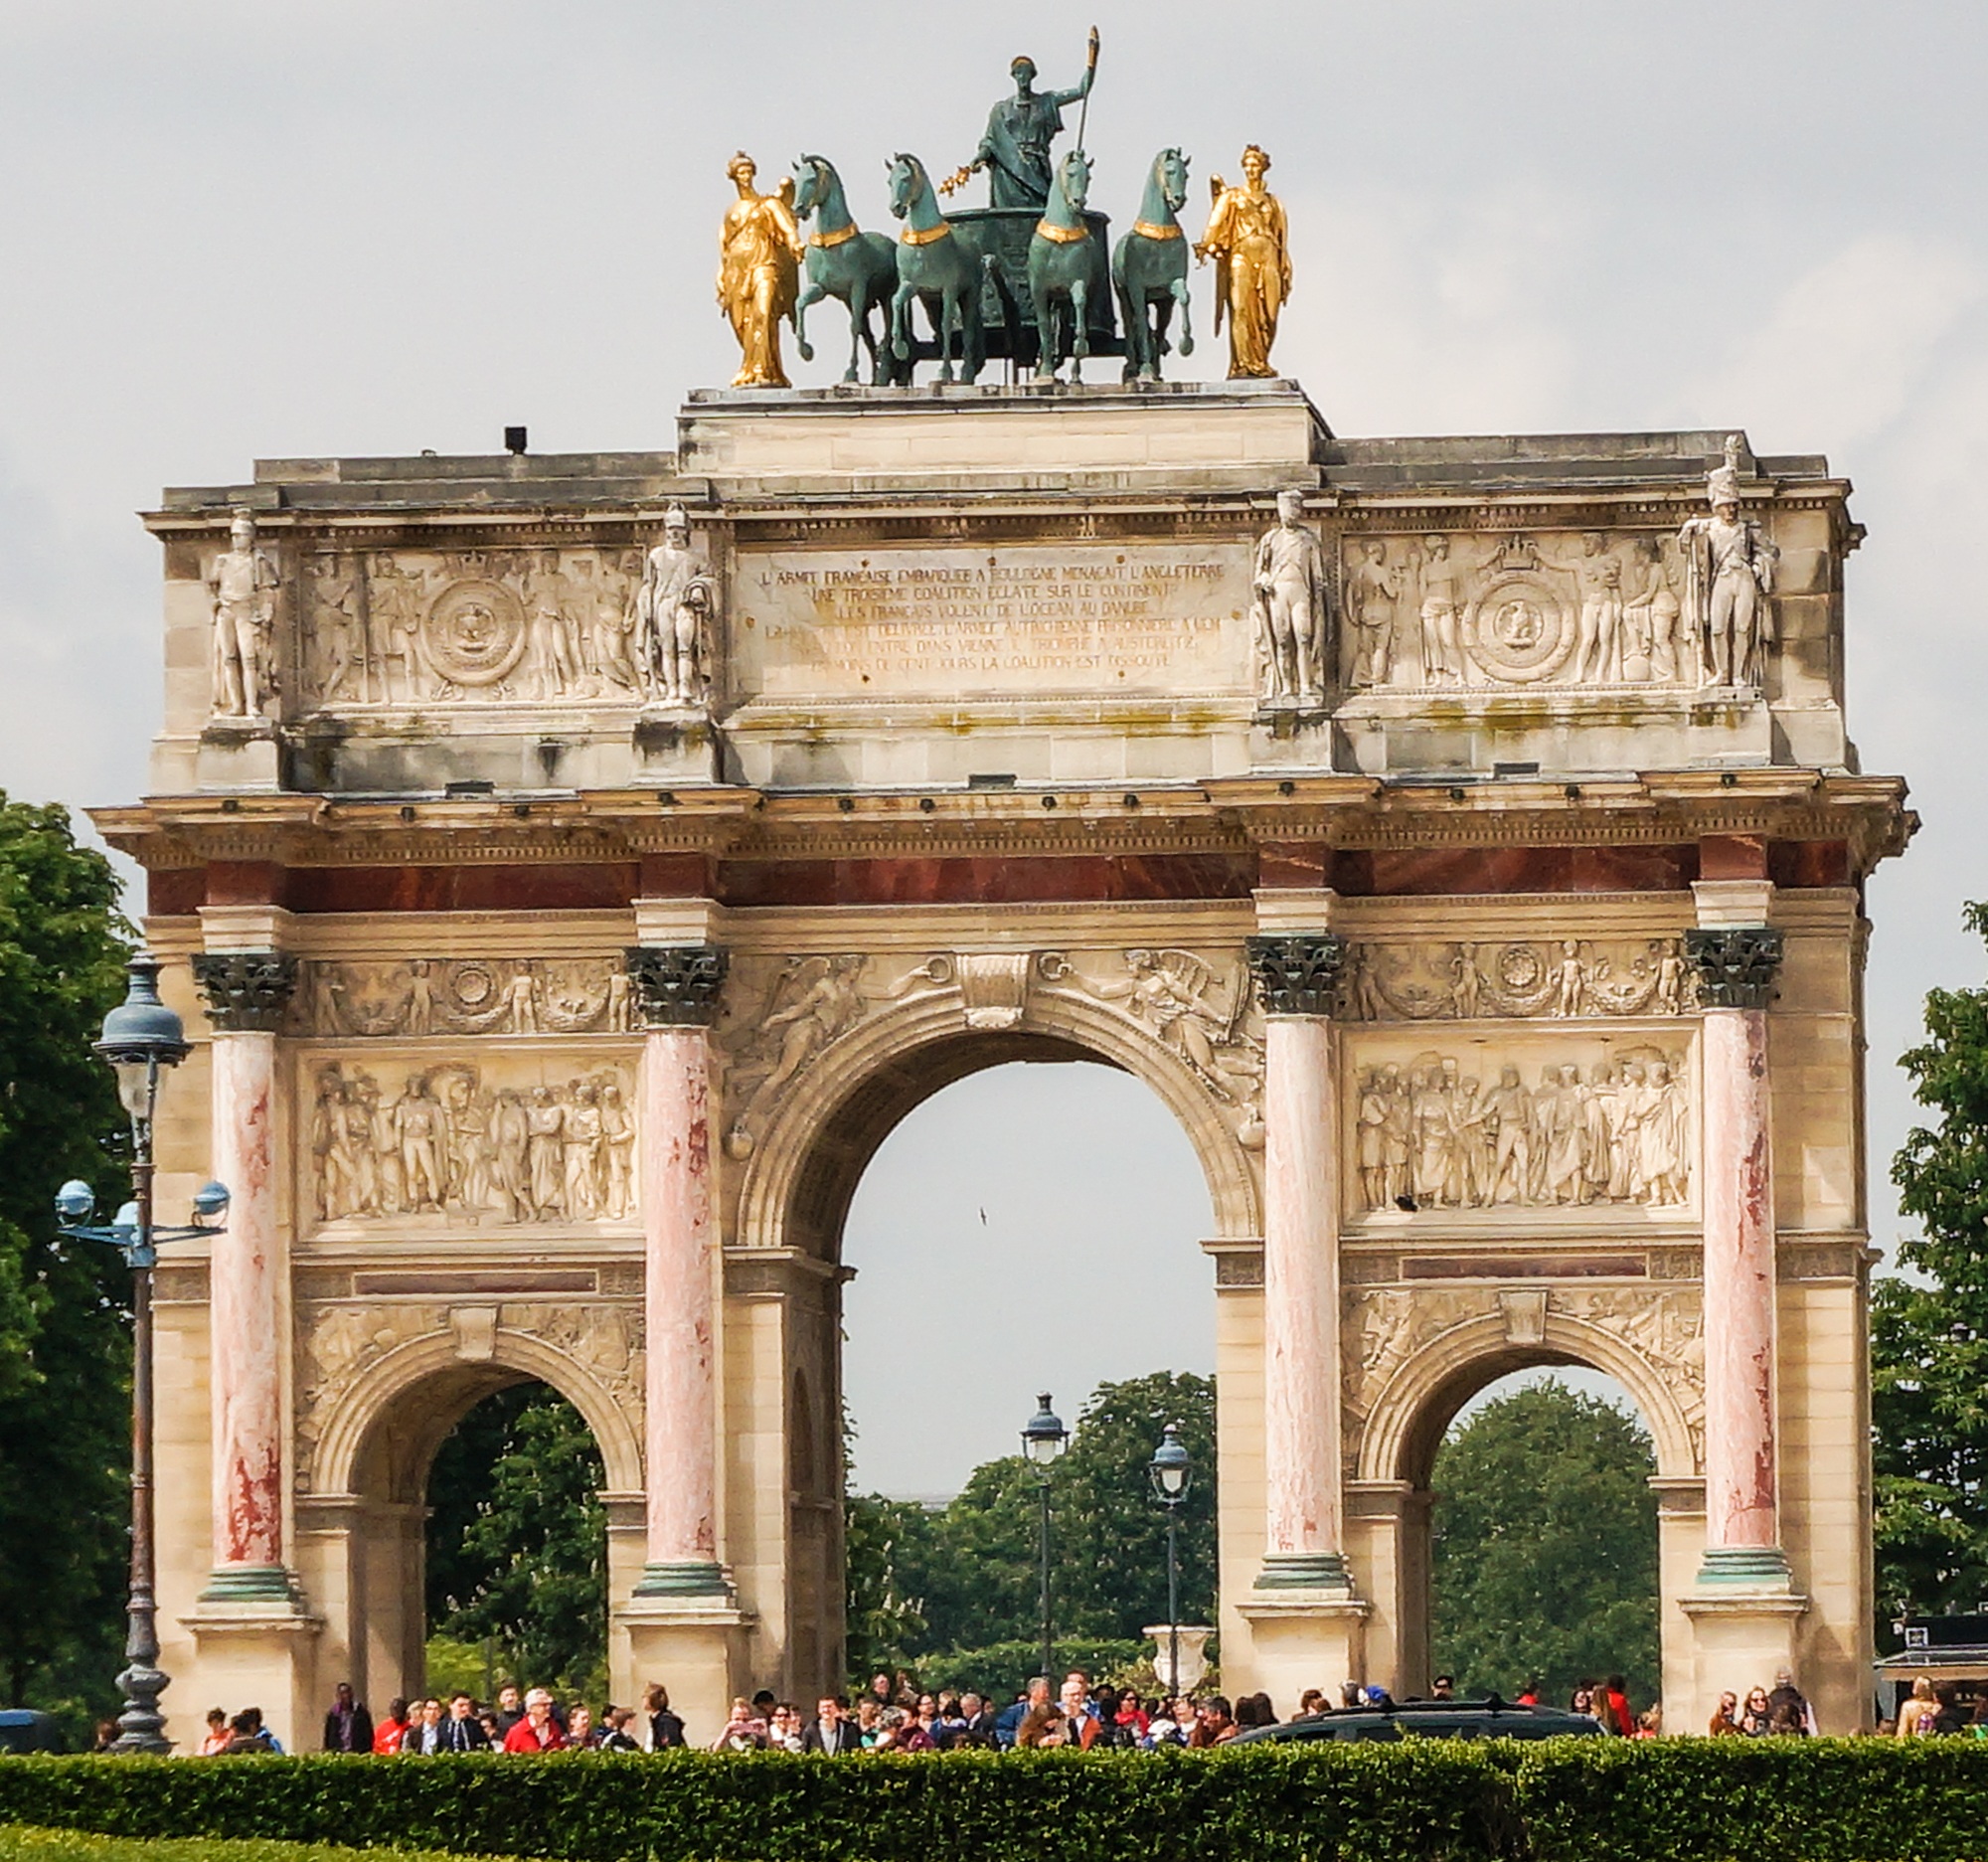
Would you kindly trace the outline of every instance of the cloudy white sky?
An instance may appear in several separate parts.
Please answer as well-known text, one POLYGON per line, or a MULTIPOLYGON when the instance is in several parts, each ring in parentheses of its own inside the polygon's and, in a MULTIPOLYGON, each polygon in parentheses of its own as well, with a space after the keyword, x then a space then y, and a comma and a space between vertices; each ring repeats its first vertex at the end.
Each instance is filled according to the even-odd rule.
MULTIPOLYGON (((1074 82, 1091 16, 1105 45, 1089 125, 1096 204, 1123 220, 1154 149, 1181 144, 1200 185, 1257 139, 1290 213, 1298 277, 1278 353, 1342 434, 1743 426, 1762 452, 1825 450, 1853 480, 1871 539, 1851 566, 1852 726, 1868 768, 1905 772, 1927 822, 1914 851, 1871 888, 1874 1232, 1896 1233, 1882 1168, 1911 1115, 1891 1060, 1911 1038, 1924 989, 1982 975, 1957 914, 1982 876, 1980 512, 1988 471, 1988 8, 1927 0, 1626 4, 1545 0, 1046 5, 692 5, 673 0, 297 0, 280 8, 247 0, 0 0, 0 784, 18 796, 95 803, 139 793, 158 690, 155 551, 130 515, 166 484, 240 480, 255 455, 496 449, 504 423, 529 423, 535 450, 669 447, 680 395, 732 372, 709 284, 727 156, 743 145, 774 174, 806 148, 840 163, 860 219, 882 221, 882 158, 904 146, 943 169, 968 156, 1014 52, 1030 51, 1052 85, 1074 82)), ((953 1089, 901 1127, 866 1184, 852 1229, 851 1373, 864 1476, 894 1490, 940 1490, 1007 1445, 1044 1384, 1070 1412, 1097 1377, 1211 1361, 1205 1198, 1180 1139, 1132 1084, 1087 1068, 999 1072, 953 1089)))

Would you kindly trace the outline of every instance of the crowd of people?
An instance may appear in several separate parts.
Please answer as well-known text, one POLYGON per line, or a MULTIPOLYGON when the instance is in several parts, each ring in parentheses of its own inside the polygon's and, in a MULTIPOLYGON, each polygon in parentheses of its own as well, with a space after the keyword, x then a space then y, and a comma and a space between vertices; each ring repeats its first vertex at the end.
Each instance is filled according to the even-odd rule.
MULTIPOLYGON (((467 1753, 637 1752, 703 1747, 716 1752, 779 1751, 836 1756, 866 1752, 913 1755, 951 1751, 1203 1749, 1224 1745, 1251 1729, 1280 1724, 1268 1695, 1142 1696, 1072 1670, 1059 1685, 1040 1675, 1007 1702, 969 1689, 920 1689, 908 1673, 879 1673, 857 1699, 825 1694, 809 1711, 766 1690, 737 1700, 715 1738, 695 1740, 661 1686, 650 1686, 640 1709, 560 1700, 550 1689, 504 1686, 488 1708, 460 1690, 448 1699, 394 1700, 377 1723, 349 1685, 341 1683, 323 1725, 322 1750, 330 1753, 426 1756, 467 1753)), ((1808 1736, 1819 1731, 1813 1710, 1786 1670, 1771 1687, 1724 1693, 1708 1729, 1713 1737, 1808 1736)), ((1895 1722, 1881 1722, 1879 1732, 1908 1736, 1967 1733, 1988 1740, 1988 1702, 1964 1704, 1951 1686, 1921 1677, 1895 1722)), ((1633 1709, 1623 1675, 1613 1674, 1575 1686, 1568 1710, 1593 1718, 1606 1735, 1651 1740, 1663 1733, 1660 1708, 1633 1709)), ((202 1755, 281 1752, 255 1707, 231 1715, 211 1710, 202 1755)), ((1301 1720, 1336 1708, 1397 1705, 1384 1688, 1347 1681, 1336 1701, 1317 1688, 1305 1691, 1292 1718, 1301 1720)), ((1453 1677, 1438 1675, 1426 1700, 1456 1699, 1453 1677)), ((1514 1696, 1514 1706, 1541 1705, 1540 1685, 1530 1681, 1514 1696)))

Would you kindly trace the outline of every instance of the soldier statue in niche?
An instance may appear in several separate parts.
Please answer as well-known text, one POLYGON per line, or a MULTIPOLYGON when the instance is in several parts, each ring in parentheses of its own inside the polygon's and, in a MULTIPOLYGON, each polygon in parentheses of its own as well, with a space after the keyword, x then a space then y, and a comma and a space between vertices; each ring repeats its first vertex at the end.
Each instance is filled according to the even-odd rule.
POLYGON ((1277 494, 1278 524, 1259 539, 1254 557, 1252 588, 1262 661, 1261 702, 1273 706, 1315 706, 1322 703, 1328 594, 1323 552, 1315 534, 1302 523, 1303 493, 1289 489, 1277 494))
POLYGON ((681 507, 672 506, 665 515, 665 542, 648 552, 637 599, 637 626, 644 682, 650 702, 673 710, 699 707, 705 701, 710 630, 718 609, 717 585, 705 556, 692 547, 688 517, 681 507))
POLYGON ((274 561, 256 546, 254 521, 247 511, 240 511, 231 523, 231 547, 216 557, 206 579, 213 599, 214 667, 212 710, 217 717, 251 718, 263 716, 274 693, 272 654, 274 610, 279 578, 274 561))
POLYGON ((1709 475, 1707 495, 1713 514, 1689 519, 1678 536, 1687 567, 1686 633, 1702 641, 1707 683, 1718 688, 1760 684, 1760 647, 1773 637, 1771 598, 1779 552, 1756 521, 1740 518, 1738 481, 1743 441, 1736 434, 1726 440, 1724 462, 1709 475))

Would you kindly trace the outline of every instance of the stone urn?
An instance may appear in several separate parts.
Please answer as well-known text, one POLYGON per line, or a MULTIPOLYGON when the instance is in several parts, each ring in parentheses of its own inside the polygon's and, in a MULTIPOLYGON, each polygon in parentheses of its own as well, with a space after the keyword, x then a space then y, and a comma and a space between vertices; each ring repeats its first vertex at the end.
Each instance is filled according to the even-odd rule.
POLYGON ((1216 1632, 1213 1625, 1182 1623, 1172 1629, 1164 1624, 1144 1627, 1141 1632, 1155 1642, 1153 1665, 1162 1690, 1169 1696, 1191 1693, 1209 1671, 1205 1644, 1216 1632), (1171 1652, 1170 1637, 1178 1637, 1180 1671, 1177 1676, 1170 1673, 1171 1652))

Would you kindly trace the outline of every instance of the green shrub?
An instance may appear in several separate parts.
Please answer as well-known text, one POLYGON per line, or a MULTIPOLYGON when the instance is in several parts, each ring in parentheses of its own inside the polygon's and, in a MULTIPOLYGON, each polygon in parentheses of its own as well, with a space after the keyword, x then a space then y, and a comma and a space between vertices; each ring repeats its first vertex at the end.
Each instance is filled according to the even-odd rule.
POLYGON ((1254 1748, 1228 1754, 1034 1754, 821 1760, 775 1755, 568 1756, 411 1759, 329 1758, 175 1760, 29 1758, 0 1762, 0 1819, 141 1836, 265 1838, 539 1856, 579 1862, 1041 1862, 1046 1843, 1093 1862, 1132 1862, 1227 1853, 1266 1862, 1475 1862, 1507 1851, 1509 1781, 1478 1750, 1421 1741, 1409 1747, 1254 1748))

